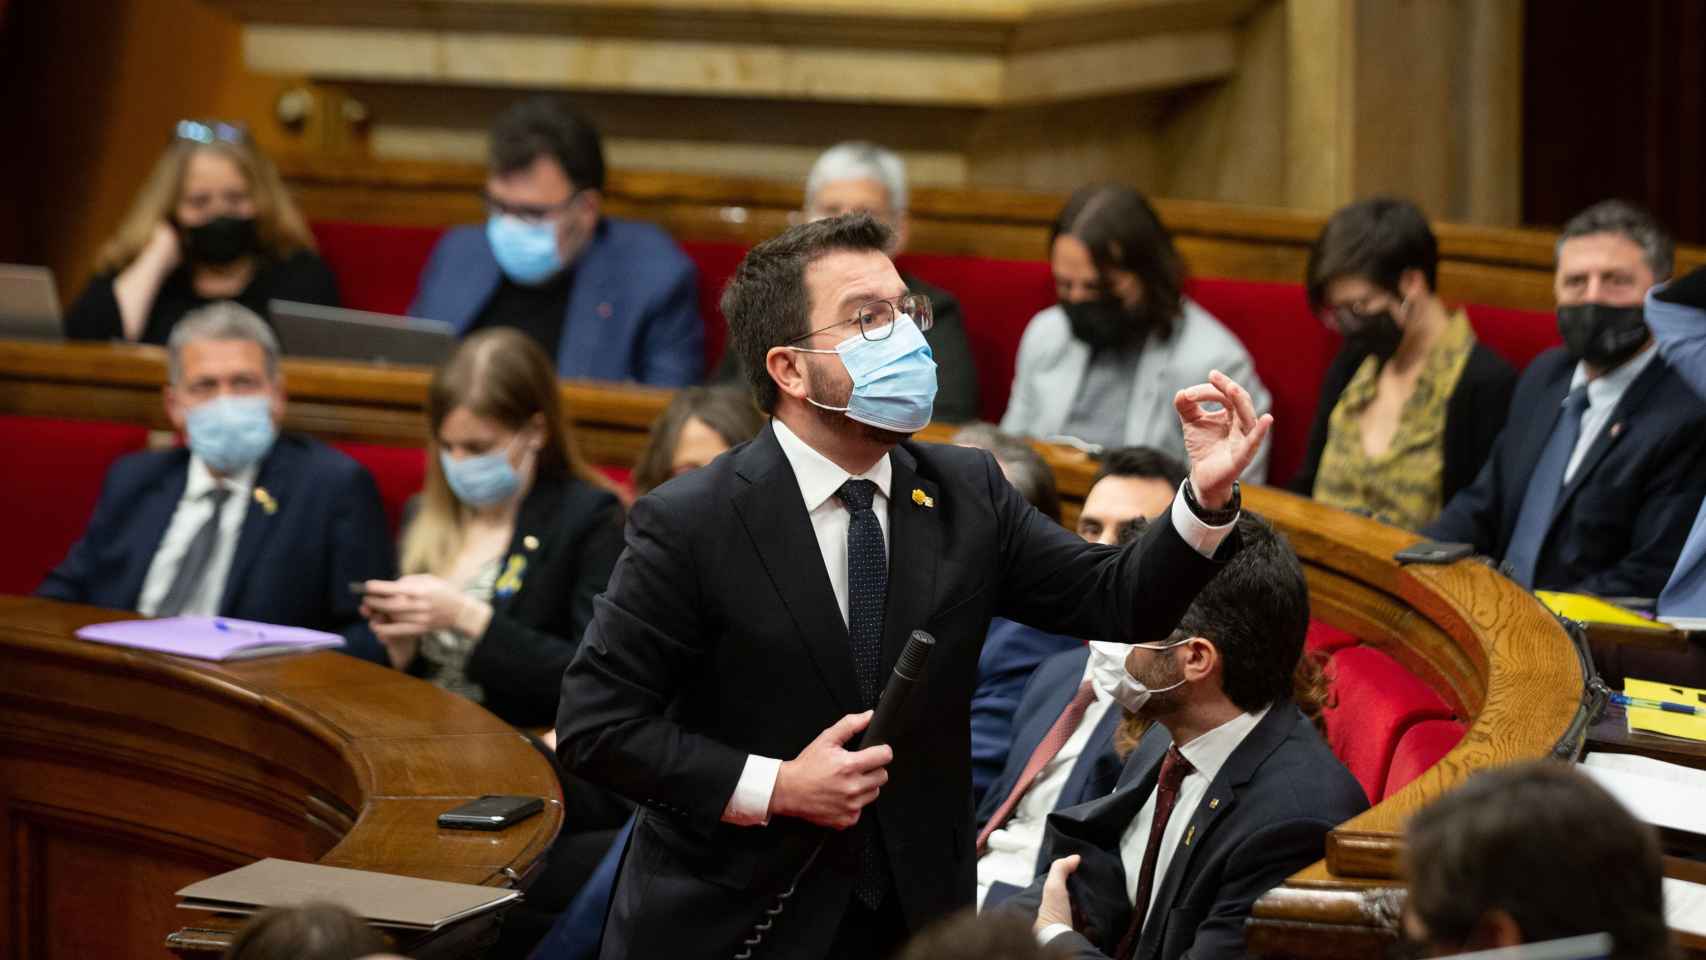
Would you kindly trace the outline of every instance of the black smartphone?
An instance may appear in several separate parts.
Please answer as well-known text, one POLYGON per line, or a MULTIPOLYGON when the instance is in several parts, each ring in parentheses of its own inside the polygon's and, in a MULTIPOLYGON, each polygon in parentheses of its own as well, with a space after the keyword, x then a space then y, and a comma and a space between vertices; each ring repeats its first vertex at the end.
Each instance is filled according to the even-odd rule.
POLYGON ((1423 541, 1395 553, 1395 560, 1401 564, 1448 564, 1474 555, 1474 546, 1468 543, 1423 541))
POLYGON ((504 829, 541 812, 544 801, 538 797, 506 795, 487 795, 440 814, 437 821, 440 828, 486 830, 495 831, 504 829))

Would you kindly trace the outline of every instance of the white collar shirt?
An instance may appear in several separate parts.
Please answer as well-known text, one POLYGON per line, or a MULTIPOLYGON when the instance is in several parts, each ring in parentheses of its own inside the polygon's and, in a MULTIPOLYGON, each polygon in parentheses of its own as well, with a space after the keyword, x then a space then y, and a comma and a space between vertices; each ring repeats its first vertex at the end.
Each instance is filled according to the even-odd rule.
POLYGON ((200 583, 191 591, 179 615, 218 616, 235 554, 238 540, 259 471, 259 464, 253 465, 223 480, 216 480, 203 460, 191 454, 184 491, 148 568, 138 600, 138 612, 153 616, 170 590, 190 544, 213 513, 214 505, 209 496, 218 484, 231 491, 220 515, 219 538, 200 583))

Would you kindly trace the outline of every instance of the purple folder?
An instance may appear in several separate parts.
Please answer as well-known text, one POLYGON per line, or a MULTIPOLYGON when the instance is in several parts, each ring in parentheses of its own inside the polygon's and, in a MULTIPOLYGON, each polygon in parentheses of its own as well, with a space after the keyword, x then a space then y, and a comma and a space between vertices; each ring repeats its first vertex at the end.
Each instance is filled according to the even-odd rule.
POLYGON ((117 621, 90 625, 75 632, 78 637, 95 642, 216 661, 239 660, 285 653, 342 647, 344 638, 328 632, 221 617, 183 616, 168 618, 117 621))

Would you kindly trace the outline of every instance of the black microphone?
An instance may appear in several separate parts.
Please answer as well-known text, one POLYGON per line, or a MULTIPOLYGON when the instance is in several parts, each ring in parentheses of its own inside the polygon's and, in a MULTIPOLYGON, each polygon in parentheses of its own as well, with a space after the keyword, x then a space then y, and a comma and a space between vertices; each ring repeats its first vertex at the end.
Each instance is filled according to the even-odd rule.
POLYGON ((914 686, 922 683, 925 664, 935 644, 934 636, 922 630, 915 630, 911 634, 875 709, 874 715, 860 744, 861 749, 890 742, 892 732, 904 705, 912 693, 914 686))

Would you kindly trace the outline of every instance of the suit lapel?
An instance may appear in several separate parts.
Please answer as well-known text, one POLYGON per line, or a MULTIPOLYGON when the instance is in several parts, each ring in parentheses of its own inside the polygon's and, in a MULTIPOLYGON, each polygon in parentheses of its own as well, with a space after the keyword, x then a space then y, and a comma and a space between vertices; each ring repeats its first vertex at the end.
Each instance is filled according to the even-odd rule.
POLYGON ((1275 703, 1232 753, 1208 787, 1181 835, 1153 901, 1154 907, 1146 918, 1135 957, 1153 957, 1160 947, 1160 936, 1165 927, 1164 919, 1191 867, 1192 860, 1220 819, 1236 802, 1237 788, 1249 783, 1257 769, 1285 738, 1297 719, 1297 712, 1288 699, 1275 703))
POLYGON ((616 334, 616 324, 623 308, 614 289, 617 270, 606 269, 606 262, 610 257, 610 249, 606 242, 607 225, 601 221, 590 243, 573 267, 574 275, 564 315, 565 333, 560 340, 558 357, 554 358, 560 371, 586 371, 582 375, 603 375, 623 379, 631 377, 632 359, 624 357, 601 372, 596 372, 586 359, 612 355, 611 345, 622 343, 625 338, 616 334))
POLYGON ((911 632, 924 627, 934 608, 935 575, 940 559, 941 539, 937 485, 916 475, 916 460, 905 446, 896 446, 890 454, 892 473, 889 503, 889 568, 882 649, 883 679, 885 683, 911 632))
MULTIPOLYGON (((1102 788, 1093 781, 1102 780, 1103 757, 1123 714, 1122 708, 1116 703, 1110 703, 1097 723, 1076 762, 1062 791, 1062 801, 1078 802, 1095 799, 1101 795, 1102 788)), ((1106 778, 1108 787, 1112 786, 1117 770, 1106 778)))
POLYGON ((841 616, 799 485, 768 424, 758 437, 739 452, 735 471, 750 484, 733 498, 734 505, 772 583, 789 612, 801 640, 827 686, 846 714, 862 710, 846 624, 841 616))
MULTIPOLYGON (((295 481, 298 465, 295 449, 288 437, 280 436, 259 471, 249 500, 222 598, 218 610, 225 615, 232 615, 242 597, 249 580, 248 573, 271 534, 278 511, 290 506, 289 502, 297 492, 295 481)), ((285 571, 279 571, 289 583, 299 582, 285 571)))
POLYGON ((1507 478, 1503 495, 1511 507, 1502 512, 1501 553, 1508 548, 1529 483, 1562 409, 1562 404, 1567 394, 1574 364, 1566 364, 1553 373, 1551 382, 1546 384, 1528 422, 1519 427, 1514 422, 1506 427, 1502 436, 1514 438, 1520 446, 1512 461, 1514 467, 1507 478))
POLYGON ((491 601, 494 612, 506 612, 525 586, 527 575, 539 564, 543 546, 555 525, 564 500, 564 481, 552 479, 539 483, 530 491, 520 507, 511 541, 502 558, 491 601))
POLYGON ((1561 492, 1552 518, 1554 522, 1565 510, 1570 500, 1590 476, 1597 465, 1628 431, 1629 422, 1664 372, 1662 357, 1654 357, 1645 369, 1625 391, 1608 420, 1586 452, 1574 475, 1561 492))
POLYGON ((123 600, 117 605, 134 610, 139 603, 143 583, 186 488, 190 456, 186 449, 178 449, 171 454, 176 460, 175 465, 164 471, 142 501, 136 505, 137 525, 127 555, 132 559, 123 572, 124 580, 117 595, 123 600))

